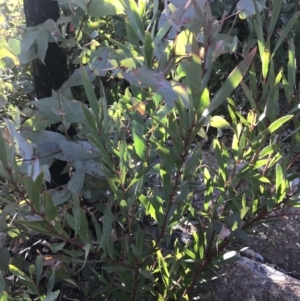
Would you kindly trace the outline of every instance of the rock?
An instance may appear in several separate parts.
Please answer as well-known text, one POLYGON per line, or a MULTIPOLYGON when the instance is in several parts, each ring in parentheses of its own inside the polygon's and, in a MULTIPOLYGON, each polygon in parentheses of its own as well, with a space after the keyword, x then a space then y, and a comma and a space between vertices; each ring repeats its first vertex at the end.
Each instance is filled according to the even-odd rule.
POLYGON ((265 262, 275 265, 280 269, 289 272, 293 272, 300 273, 300 262, 298 259, 300 255, 300 208, 291 208, 282 212, 276 212, 282 215, 282 216, 276 218, 276 222, 260 225, 254 228, 254 235, 251 235, 254 243, 245 243, 244 246, 250 248, 263 255, 265 262))
POLYGON ((255 260, 262 263, 264 262, 264 260, 263 256, 258 253, 255 253, 255 260))
POLYGON ((276 301, 300 301, 300 281, 259 262, 251 260, 247 258, 241 257, 239 260, 232 264, 223 266, 220 270, 220 275, 224 274, 225 275, 212 282, 209 287, 211 294, 213 291, 213 296, 207 300, 212 301, 265 301, 269 300, 276 301))
POLYGON ((254 260, 260 262, 264 262, 264 260, 263 256, 258 253, 255 252, 251 249, 248 248, 244 250, 241 250, 240 254, 245 257, 250 258, 248 259, 254 260))

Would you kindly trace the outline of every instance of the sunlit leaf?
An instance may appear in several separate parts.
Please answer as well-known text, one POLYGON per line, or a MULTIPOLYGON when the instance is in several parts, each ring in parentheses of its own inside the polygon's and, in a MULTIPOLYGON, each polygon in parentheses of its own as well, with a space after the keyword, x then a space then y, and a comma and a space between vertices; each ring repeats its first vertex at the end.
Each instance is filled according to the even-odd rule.
POLYGON ((220 116, 212 116, 210 120, 210 126, 217 128, 231 128, 230 124, 222 117, 220 116))
POLYGON ((102 0, 100 1, 92 1, 88 7, 88 10, 87 10, 90 16, 99 18, 104 16, 120 14, 123 12, 123 8, 119 1, 117 0, 112 3, 108 0, 102 0))

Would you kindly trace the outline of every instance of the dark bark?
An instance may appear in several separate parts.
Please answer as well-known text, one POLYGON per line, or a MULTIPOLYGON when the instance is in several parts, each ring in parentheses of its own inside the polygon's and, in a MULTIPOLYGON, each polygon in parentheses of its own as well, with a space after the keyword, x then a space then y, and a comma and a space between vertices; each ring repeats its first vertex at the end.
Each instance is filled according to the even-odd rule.
MULTIPOLYGON (((68 72, 66 56, 57 43, 52 42, 48 44, 48 47, 45 59, 45 65, 39 60, 33 60, 33 72, 36 95, 37 99, 52 97, 52 90, 57 91, 68 78, 68 72)), ((24 0, 24 9, 27 27, 36 26, 43 23, 49 19, 56 21, 59 17, 59 7, 57 1, 47 0, 24 0)), ((57 159, 50 167, 50 172, 52 181, 49 183, 48 188, 53 188, 67 183, 70 178, 69 173, 61 175, 61 173, 68 163, 57 159)), ((60 123, 50 126, 46 129, 56 131, 59 124, 60 123)))
MULTIPOLYGON (((52 96, 52 89, 57 91, 68 78, 67 60, 63 50, 55 43, 49 43, 44 65, 41 61, 37 60, 33 61, 33 73, 35 86, 36 96, 38 99, 52 96)), ((24 0, 24 8, 27 27, 35 26, 44 23, 47 19, 52 19, 56 22, 59 17, 59 7, 57 1, 47 0, 24 0)))

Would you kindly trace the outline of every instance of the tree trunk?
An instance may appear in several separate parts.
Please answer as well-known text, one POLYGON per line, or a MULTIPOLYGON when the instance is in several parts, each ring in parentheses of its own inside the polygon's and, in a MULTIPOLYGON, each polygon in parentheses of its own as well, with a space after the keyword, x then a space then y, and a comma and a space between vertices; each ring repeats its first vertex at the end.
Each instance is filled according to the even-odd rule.
MULTIPOLYGON (((38 99, 52 96, 52 90, 58 90, 61 86, 68 78, 67 61, 62 49, 55 43, 50 43, 49 42, 45 60, 45 65, 40 61, 38 59, 33 61, 33 71, 36 94, 38 99)), ((47 19, 52 19, 56 22, 59 17, 59 7, 57 1, 47 0, 24 0, 24 8, 27 27, 35 26, 44 23, 47 19)))

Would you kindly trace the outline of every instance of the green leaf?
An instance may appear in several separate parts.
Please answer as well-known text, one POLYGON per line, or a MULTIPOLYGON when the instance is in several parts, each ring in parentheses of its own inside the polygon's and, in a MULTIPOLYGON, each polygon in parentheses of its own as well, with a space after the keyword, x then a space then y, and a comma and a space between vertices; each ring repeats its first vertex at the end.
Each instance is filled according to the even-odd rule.
POLYGON ((134 121, 132 125, 132 135, 134 143, 134 147, 137 154, 143 160, 146 154, 146 142, 144 136, 143 138, 143 133, 142 131, 143 129, 138 123, 134 121))
MULTIPOLYGON (((38 102, 34 101, 30 102, 39 112, 43 118, 43 120, 40 120, 40 114, 38 118, 34 116, 26 121, 25 121, 24 125, 28 128, 32 128, 34 123, 34 131, 38 130, 43 129, 49 124, 57 122, 62 122, 65 126, 67 122, 68 123, 82 123, 87 121, 84 115, 82 110, 82 106, 86 106, 81 102, 73 100, 65 100, 61 94, 58 94, 52 91, 53 96, 41 99, 40 98, 38 102)), ((52 133, 52 136, 59 134, 50 132, 45 134, 45 135, 50 136, 52 133)), ((42 134, 40 134, 39 137, 43 136, 44 140, 47 138, 42 134)), ((81 76, 78 68, 78 77, 81 76)), ((62 136, 59 140, 61 140, 66 137, 62 136)), ((44 131, 40 131, 43 133, 44 131)))
POLYGON ((267 208, 269 212, 273 212, 271 211, 275 208, 276 202, 274 199, 270 198, 268 198, 267 201, 267 208))
POLYGON ((276 120, 272 123, 271 124, 268 128, 259 133, 256 138, 253 139, 252 143, 253 145, 258 142, 265 138, 266 136, 266 135, 270 134, 274 132, 279 128, 285 123, 291 119, 292 119, 294 115, 286 115, 276 120))
POLYGON ((15 127, 12 122, 8 119, 3 118, 6 124, 10 134, 17 148, 17 151, 21 157, 25 160, 29 160, 28 161, 33 159, 33 145, 28 143, 17 131, 15 128, 15 127))
POLYGON ((132 251, 132 252, 134 255, 138 260, 140 259, 142 254, 140 254, 138 250, 134 244, 131 244, 130 247, 132 251))
POLYGON ((79 199, 75 196, 73 194, 72 210, 74 218, 74 225, 75 237, 78 233, 84 243, 89 243, 88 228, 88 224, 86 216, 83 210, 80 206, 79 199))
POLYGON ((84 256, 84 252, 82 251, 73 250, 63 249, 63 252, 67 254, 73 258, 74 256, 74 258, 78 258, 84 256))
POLYGON ((7 148, 3 138, 3 132, 1 129, 0 134, 0 148, 1 150, 0 155, 0 159, 3 165, 3 167, 7 167, 8 163, 7 152, 6 154, 7 148))
MULTIPOLYGON (((254 100, 257 96, 257 78, 255 64, 253 63, 250 68, 250 76, 249 80, 250 84, 250 90, 252 93, 254 100)), ((256 104, 251 101, 252 109, 254 109, 256 108, 256 104)), ((247 93, 246 94, 247 96, 247 93)))
POLYGON ((144 238, 144 230, 140 229, 139 229, 136 236, 136 247, 138 251, 138 254, 140 254, 140 257, 143 253, 144 243, 145 236, 144 238))
POLYGON ((115 272, 125 272, 132 271, 133 268, 131 268, 120 266, 108 266, 101 268, 104 270, 115 272))
POLYGON ((46 216, 49 221, 54 221, 58 216, 57 208, 56 207, 53 201, 51 196, 48 191, 44 191, 43 194, 43 200, 44 208, 46 216))
POLYGON ((154 46, 151 34, 147 31, 145 33, 144 48, 145 58, 146 66, 149 68, 151 68, 152 64, 153 54, 154 46))
POLYGON ((263 159, 256 161, 253 167, 256 169, 258 169, 263 166, 265 166, 268 162, 269 164, 269 159, 263 159))
POLYGON ((272 11, 271 16, 268 27, 268 33, 269 37, 271 37, 278 21, 281 10, 281 9, 283 2, 281 1, 274 1, 272 4, 272 11))
POLYGON ((122 194, 120 190, 120 187, 115 183, 116 181, 119 182, 119 180, 113 179, 107 177, 107 181, 110 187, 114 194, 117 198, 122 199, 122 194))
POLYGON ((298 22, 298 19, 300 15, 300 11, 299 11, 293 15, 293 16, 289 21, 287 25, 286 25, 281 33, 276 45, 274 49, 271 57, 270 60, 273 60, 273 58, 277 51, 281 45, 286 39, 287 35, 291 32, 293 27, 294 27, 295 23, 298 22))
POLYGON ((204 211, 207 212, 208 212, 209 208, 210 208, 210 204, 213 197, 214 185, 213 187, 211 176, 209 172, 208 168, 205 167, 203 171, 204 181, 206 188, 204 194, 204 211))
POLYGON ((4 293, 5 285, 6 285, 5 282, 2 272, 0 272, 0 298, 1 298, 0 300, 2 301, 6 301, 10 300, 5 298, 5 297, 2 299, 4 293))
MULTIPOLYGON (((104 214, 101 219, 103 227, 102 228, 102 234, 101 239, 99 242, 99 248, 100 248, 104 249, 106 246, 108 242, 108 240, 112 240, 112 236, 111 235, 113 227, 113 218, 110 207, 108 205, 105 209, 104 214)), ((112 255, 111 253, 110 256, 112 255)), ((112 257, 113 259, 113 256, 112 257)))
POLYGON ((195 148, 191 158, 186 164, 184 170, 184 175, 193 175, 196 169, 198 169, 199 165, 201 161, 202 155, 202 149, 200 145, 199 147, 195 148))
POLYGON ((222 177, 219 177, 220 180, 225 183, 227 179, 227 162, 226 157, 225 157, 220 144, 218 140, 216 139, 214 139, 213 144, 215 153, 219 168, 219 175, 222 177))
MULTIPOLYGON (((108 152, 104 143, 98 139, 94 138, 95 137, 90 137, 90 139, 97 148, 98 148, 100 157, 103 162, 105 162, 108 167, 112 170, 114 170, 113 162, 111 160, 110 155, 108 152)), ((105 173, 105 170, 102 170, 103 174, 104 172, 107 177, 107 173, 105 173)))
POLYGON ((264 158, 262 157, 268 156, 274 153, 280 146, 278 145, 270 145, 268 146, 267 146, 261 150, 259 154, 259 158, 264 158))
POLYGON ((125 140, 121 140, 120 143, 120 148, 119 146, 120 154, 120 167, 121 179, 122 183, 126 183, 125 182, 127 171, 127 155, 128 153, 127 144, 125 140))
POLYGON ((18 58, 14 55, 13 50, 8 47, 8 45, 0 45, 0 60, 7 57, 11 59, 14 63, 16 66, 18 63, 18 58))
POLYGON ((270 119, 272 122, 278 116, 279 112, 279 88, 281 83, 282 75, 283 73, 281 68, 278 73, 276 77, 275 78, 274 64, 275 63, 271 62, 268 72, 268 79, 272 87, 271 91, 267 94, 267 99, 266 114, 270 119))
POLYGON ((288 78, 289 86, 290 84, 293 90, 296 85, 296 70, 297 70, 295 54, 296 53, 293 39, 290 39, 288 43, 289 45, 288 58, 289 56, 288 67, 288 78))
POLYGON ((236 238, 240 239, 247 242, 253 243, 252 238, 250 238, 248 234, 243 230, 239 228, 239 229, 236 230, 232 232, 232 236, 236 238))
POLYGON ((243 61, 239 63, 237 67, 232 71, 226 80, 225 83, 223 83, 221 87, 214 96, 210 104, 207 109, 205 109, 200 120, 200 123, 204 121, 208 115, 209 115, 224 102, 224 101, 239 84, 245 75, 253 60, 255 56, 257 48, 255 47, 244 59, 243 61))
POLYGON ((142 42, 144 42, 144 27, 142 19, 140 15, 139 10, 137 4, 134 0, 120 0, 120 1, 125 9, 126 14, 128 17, 130 21, 130 22, 135 30, 137 35, 142 42))
POLYGON ((33 294, 38 294, 38 289, 32 281, 24 272, 20 270, 16 267, 15 266, 10 264, 9 266, 9 270, 13 275, 17 277, 17 278, 24 286, 28 288, 30 293, 33 294))
POLYGON ((55 157, 60 160, 64 161, 68 161, 72 160, 76 161, 77 160, 85 160, 97 158, 99 157, 99 154, 97 150, 93 148, 86 147, 86 146, 87 145, 78 143, 79 142, 70 141, 64 140, 66 141, 60 141, 59 145, 61 152, 57 153, 55 157))
POLYGON ((57 206, 61 205, 71 199, 71 192, 67 190, 69 189, 63 188, 62 190, 58 191, 57 191, 52 195, 52 199, 55 205, 57 206))
POLYGON ((86 244, 83 248, 83 249, 85 252, 84 262, 83 265, 85 265, 87 259, 91 248, 91 244, 86 244))
POLYGON ((85 116, 87 122, 87 126, 88 126, 92 134, 96 136, 98 132, 97 124, 96 123, 95 118, 93 118, 93 116, 86 106, 82 104, 82 109, 85 116))
POLYGON ((177 103, 179 96, 187 109, 189 106, 188 95, 186 86, 179 82, 174 80, 167 80, 163 72, 159 73, 154 70, 150 70, 143 66, 138 68, 130 70, 131 71, 122 72, 122 76, 127 80, 133 85, 140 88, 145 88, 149 87, 158 94, 162 95, 165 102, 170 108, 174 107, 175 101, 177 103))
POLYGON ((64 242, 60 242, 62 243, 52 243, 50 246, 51 250, 53 253, 57 253, 58 251, 62 250, 66 243, 64 242))
POLYGON ((212 116, 210 120, 210 126, 217 128, 222 128, 220 129, 227 128, 231 128, 231 125, 221 116, 212 116))
POLYGON ((240 83, 242 88, 250 103, 251 107, 252 108, 256 108, 256 103, 254 97, 253 91, 250 89, 249 88, 243 80, 242 79, 241 83, 240 83))
MULTIPOLYGON (((65 141, 66 139, 64 136, 59 133, 51 132, 52 131, 42 130, 36 131, 29 129, 29 126, 22 130, 20 132, 23 138, 27 139, 36 144, 41 144, 49 142, 53 142, 58 143, 61 141, 65 141)), ((44 100, 39 100, 39 103, 38 110, 43 110, 43 106, 46 106, 46 103, 42 101, 44 100), (42 103, 43 105, 40 104, 42 103)), ((53 105, 49 105, 51 109, 52 108, 55 109, 59 104, 57 103, 52 106, 53 105)), ((51 102, 51 100, 48 101, 51 102)))
POLYGON ((162 226, 163 222, 164 212, 163 213, 164 208, 163 205, 163 201, 160 197, 155 194, 156 195, 152 198, 147 197, 149 196, 141 195, 139 196, 139 200, 153 219, 157 222, 159 226, 162 226))
POLYGON ((32 230, 37 232, 40 233, 48 235, 51 233, 50 230, 50 225, 45 221, 29 221, 15 220, 15 222, 25 226, 32 230))
MULTIPOLYGON (((186 109, 183 102, 180 100, 179 101, 175 103, 179 116, 179 121, 178 130, 180 134, 180 137, 184 138, 187 136, 187 132, 189 127, 190 122, 189 118, 190 118, 188 110, 186 110, 186 109)), ((178 119, 176 119, 175 122, 178 123, 178 119)), ((182 146, 182 142, 180 138, 180 143, 182 146)), ((179 147, 179 151, 181 154, 181 150, 179 147)), ((174 141, 178 140, 178 136, 177 139, 174 141)))
POLYGON ((37 41, 37 50, 39 58, 45 66, 45 59, 48 47, 49 35, 44 25, 42 25, 38 27, 38 33, 36 41, 37 41))
POLYGON ((170 196, 172 195, 172 188, 173 190, 171 176, 167 171, 162 168, 160 170, 160 175, 162 179, 163 184, 164 196, 166 204, 168 204, 170 200, 170 196))
MULTIPOLYGON (((92 216, 92 220, 96 233, 96 237, 98 241, 100 241, 102 236, 102 232, 100 228, 99 222, 96 219, 94 215, 95 214, 90 215, 92 216)), ((98 245, 98 247, 97 251, 99 251, 100 247, 100 245, 98 245)))
POLYGON ((1 248, 0 251, 0 259, 1 257, 0 264, 0 271, 5 272, 9 271, 8 270, 9 265, 10 261, 10 254, 7 248, 1 248))
POLYGON ((156 253, 158 261, 159 268, 162 275, 161 274, 164 284, 167 286, 165 287, 169 287, 170 281, 169 277, 170 277, 168 269, 167 263, 163 257, 161 252, 159 249, 156 253))
POLYGON ((158 301, 165 301, 165 298, 160 294, 158 294, 158 301))
POLYGON ((269 168, 273 166, 275 164, 282 158, 282 154, 278 152, 269 162, 268 166, 269 168))
POLYGON ((43 265, 43 256, 40 255, 36 257, 35 266, 35 270, 36 282, 38 285, 41 279, 42 279, 43 265))
POLYGON ((48 279, 47 288, 47 292, 46 296, 45 301, 52 301, 56 300, 57 296, 59 295, 59 291, 53 292, 52 291, 53 288, 55 283, 55 269, 54 269, 51 274, 51 275, 48 279))
POLYGON ((139 40, 136 32, 135 29, 130 22, 131 21, 127 18, 125 18, 125 23, 126 31, 128 39, 128 41, 131 45, 132 49, 134 49, 138 54, 142 55, 142 52, 139 44, 139 40))
POLYGON ((139 272, 146 278, 152 280, 150 281, 155 281, 155 279, 153 275, 151 274, 152 273, 146 270, 140 269, 139 272))
POLYGON ((8 41, 8 45, 10 49, 12 49, 15 55, 19 55, 21 52, 21 44, 19 40, 12 38, 11 37, 8 41))
POLYGON ((57 300, 58 297, 60 293, 59 289, 58 291, 52 292, 47 292, 46 298, 42 301, 53 301, 57 300))
POLYGON ((281 186, 281 185, 284 180, 282 169, 280 164, 278 162, 276 165, 276 192, 278 192, 281 186))
MULTIPOLYGON (((82 65, 81 68, 81 74, 85 91, 89 102, 91 106, 92 112, 93 112, 96 119, 96 122, 99 126, 100 122, 100 115, 99 117, 100 110, 98 102, 98 100, 94 91, 94 88, 90 82, 88 76, 84 67, 82 65)), ((91 2, 94 3, 95 1, 91 2)))
POLYGON ((123 13, 123 8, 119 0, 115 0, 113 3, 109 0, 103 0, 99 1, 91 1, 91 2, 88 7, 88 14, 92 17, 96 17, 98 18, 110 15, 114 15, 123 13))
POLYGON ((85 170, 80 169, 76 169, 76 172, 72 173, 72 176, 70 180, 67 185, 67 189, 78 197, 81 195, 85 177, 85 170))
POLYGON ((210 95, 209 91, 206 86, 206 88, 203 91, 201 96, 200 103, 198 109, 198 113, 200 117, 208 106, 209 106, 210 102, 210 95))
MULTIPOLYGON (((181 140, 180 131, 179 133, 177 118, 176 114, 174 112, 170 112, 169 116, 168 117, 168 122, 167 126, 159 120, 154 117, 155 122, 157 122, 159 127, 158 128, 156 131, 156 134, 158 129, 162 135, 161 135, 164 140, 165 136, 164 134, 166 133, 174 140, 178 139, 181 140)), ((159 139, 155 138, 158 140, 162 140, 163 139, 159 139)))
POLYGON ((240 217, 241 219, 242 220, 243 220, 245 216, 250 209, 250 207, 245 207, 243 208, 242 208, 240 217))
MULTIPOLYGON (((289 104, 291 101, 293 93, 293 89, 289 82, 287 80, 284 74, 282 74, 282 83, 284 88, 285 96, 289 104)), ((289 112, 290 114, 294 112, 289 112)), ((289 69, 289 66, 288 67, 289 69)), ((298 111, 298 108, 297 109, 298 111)))
POLYGON ((294 115, 286 115, 288 116, 284 116, 278 119, 271 124, 268 128, 268 133, 272 133, 276 131, 279 128, 285 123, 294 117, 294 115))
POLYGON ((193 259, 196 259, 197 258, 196 254, 193 253, 190 249, 186 248, 184 248, 184 253, 189 257, 193 259))
POLYGON ((27 177, 23 177, 23 181, 24 185, 25 186, 28 193, 28 196, 34 208, 37 212, 40 212, 40 195, 41 187, 35 187, 33 180, 29 177, 25 176, 27 177))
POLYGON ((263 183, 271 184, 270 180, 268 178, 264 177, 259 177, 258 180, 263 183))

